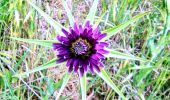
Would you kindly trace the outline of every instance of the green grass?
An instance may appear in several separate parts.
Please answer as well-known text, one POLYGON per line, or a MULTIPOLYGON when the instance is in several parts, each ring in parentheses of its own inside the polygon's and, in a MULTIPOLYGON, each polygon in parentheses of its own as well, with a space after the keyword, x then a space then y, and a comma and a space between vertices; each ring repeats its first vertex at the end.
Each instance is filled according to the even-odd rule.
MULTIPOLYGON (((97 8, 97 13, 95 17, 95 25, 101 21, 100 25, 102 30, 103 30, 113 37, 104 39, 111 43, 109 48, 120 52, 114 52, 111 56, 120 55, 115 58, 109 58, 103 62, 105 62, 105 69, 112 81, 123 93, 127 99, 156 100, 170 100, 170 30, 170 10, 165 1, 157 0, 103 0, 99 0, 99 4, 97 8), (123 55, 124 59, 118 59, 123 55)), ((20 100, 41 98, 45 100, 50 99, 54 99, 58 94, 64 79, 64 75, 67 70, 64 65, 55 65, 53 61, 50 64, 57 67, 52 68, 48 66, 48 62, 54 59, 56 54, 50 47, 57 34, 61 34, 55 31, 56 27, 52 28, 50 25, 46 23, 44 19, 49 19, 41 17, 39 13, 37 13, 37 9, 42 9, 50 15, 48 16, 53 16, 57 22, 61 22, 65 20, 64 24, 66 28, 69 22, 72 22, 72 15, 64 10, 69 8, 63 8, 61 3, 51 0, 56 3, 48 2, 37 2, 35 3, 39 8, 32 7, 28 2, 20 0, 1 0, 0 3, 0 74, 0 99, 20 100), (57 4, 57 11, 53 11, 55 4, 57 4), (68 18, 62 17, 67 15, 71 16, 68 18), (41 25, 43 21, 46 25, 41 25), (18 37, 16 38, 10 38, 12 37, 18 37), (24 38, 21 41, 20 38, 24 38), (33 44, 27 44, 29 43, 35 43, 33 44), (42 44, 40 45, 35 44, 42 44)), ((120 98, 117 93, 96 75, 87 74, 87 98, 94 98, 97 100, 111 100, 120 98)), ((81 99, 81 92, 79 80, 77 75, 73 75, 66 86, 63 93, 60 97, 61 100, 65 100, 72 98, 77 99, 81 99)), ((73 7, 72 14, 76 15, 76 12, 79 11, 80 5, 85 7, 85 12, 82 11, 82 14, 76 17, 81 21, 88 13, 92 5, 92 1, 88 6, 87 2, 80 1, 73 1, 72 3, 68 3, 68 5, 73 7), (80 4, 83 2, 83 5, 80 4)), ((54 23, 51 19, 49 20, 52 24, 60 26, 61 23, 54 23)), ((64 1, 64 5, 66 5, 64 1)))

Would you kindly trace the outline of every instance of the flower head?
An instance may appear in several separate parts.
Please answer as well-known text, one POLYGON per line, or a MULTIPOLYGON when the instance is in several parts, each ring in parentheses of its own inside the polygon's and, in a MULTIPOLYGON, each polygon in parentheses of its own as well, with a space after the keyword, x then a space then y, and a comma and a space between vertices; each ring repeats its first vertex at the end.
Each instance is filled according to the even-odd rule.
POLYGON ((109 45, 105 42, 100 42, 100 40, 106 36, 106 33, 102 34, 99 30, 99 28, 93 29, 88 20, 83 28, 81 25, 77 26, 75 22, 73 29, 72 27, 67 31, 64 29, 62 29, 62 32, 66 35, 64 36, 57 36, 57 38, 60 43, 53 43, 53 48, 58 51, 57 57, 59 58, 57 61, 57 63, 61 63, 62 62, 67 61, 66 66, 68 67, 68 71, 70 72, 74 71, 75 73, 79 71, 82 77, 85 71, 90 70, 94 75, 94 70, 97 70, 95 71, 100 72, 100 67, 104 67, 102 62, 101 61, 104 57, 103 53, 104 54, 108 53, 108 51, 104 50, 104 47, 109 45))

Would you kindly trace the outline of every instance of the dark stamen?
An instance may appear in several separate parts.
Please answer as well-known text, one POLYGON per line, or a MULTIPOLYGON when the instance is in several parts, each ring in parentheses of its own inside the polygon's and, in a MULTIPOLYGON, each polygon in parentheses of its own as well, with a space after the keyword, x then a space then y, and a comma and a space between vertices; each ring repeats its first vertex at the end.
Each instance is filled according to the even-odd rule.
POLYGON ((82 55, 87 53, 89 49, 89 45, 86 40, 80 39, 78 40, 72 44, 72 51, 78 55, 82 55))

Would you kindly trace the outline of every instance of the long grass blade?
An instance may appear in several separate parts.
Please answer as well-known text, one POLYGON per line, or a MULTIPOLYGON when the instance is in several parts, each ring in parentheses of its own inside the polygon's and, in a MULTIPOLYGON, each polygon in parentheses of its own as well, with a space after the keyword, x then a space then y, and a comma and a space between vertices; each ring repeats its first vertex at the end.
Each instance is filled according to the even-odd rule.
POLYGON ((62 0, 62 3, 65 10, 67 14, 69 21, 70 24, 73 28, 74 25, 74 21, 75 23, 74 18, 72 14, 70 9, 69 9, 67 4, 65 0, 62 0))
POLYGON ((57 43, 57 40, 42 40, 30 39, 26 39, 20 38, 12 37, 10 38, 18 41, 27 42, 25 43, 35 44, 47 47, 52 48, 52 44, 55 43, 57 43))
POLYGON ((90 8, 90 12, 88 14, 84 23, 84 25, 86 21, 90 21, 91 24, 93 24, 95 16, 96 10, 97 12, 97 7, 99 0, 94 0, 92 7, 90 8))
POLYGON ((100 23, 105 15, 106 15, 107 11, 105 12, 99 17, 98 17, 97 21, 96 21, 94 26, 97 27, 100 23))
POLYGON ((86 100, 86 83, 87 85, 86 80, 86 75, 85 73, 83 77, 80 77, 80 82, 81 88, 82 100, 86 100))
POLYGON ((117 26, 115 26, 112 28, 104 30, 103 33, 108 33, 106 37, 102 39, 105 40, 109 39, 109 38, 117 33, 122 30, 129 26, 131 24, 135 22, 141 18, 149 13, 151 11, 146 11, 148 12, 141 13, 137 15, 130 20, 124 23, 117 26))
POLYGON ((122 59, 132 60, 136 60, 144 62, 149 61, 143 58, 137 57, 134 56, 134 55, 122 53, 113 49, 107 49, 110 53, 105 55, 106 57, 110 57, 122 59))
POLYGON ((124 100, 126 100, 126 98, 123 94, 113 82, 103 68, 102 70, 101 68, 101 72, 100 73, 96 72, 98 76, 100 76, 112 89, 124 100))
POLYGON ((25 75, 26 75, 40 71, 45 69, 54 67, 58 65, 60 65, 56 63, 56 59, 57 61, 56 57, 55 59, 53 59, 50 61, 38 67, 35 67, 35 68, 23 73, 15 74, 14 77, 25 77, 25 75))

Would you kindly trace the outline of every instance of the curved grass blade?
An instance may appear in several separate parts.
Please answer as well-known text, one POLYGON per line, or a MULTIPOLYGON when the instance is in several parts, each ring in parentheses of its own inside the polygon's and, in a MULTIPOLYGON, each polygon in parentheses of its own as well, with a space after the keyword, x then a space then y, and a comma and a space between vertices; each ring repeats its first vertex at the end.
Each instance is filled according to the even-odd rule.
POLYGON ((58 31, 58 34, 63 35, 64 35, 62 31, 61 33, 61 28, 67 29, 59 23, 54 20, 47 14, 34 4, 31 2, 30 2, 27 0, 30 5, 39 12, 41 16, 43 16, 48 23, 52 26, 53 26, 57 33, 58 31))
POLYGON ((97 7, 99 0, 94 0, 92 7, 90 8, 90 12, 88 14, 84 23, 85 25, 86 21, 91 21, 89 22, 93 25, 95 14, 97 10, 97 7))
POLYGON ((87 85, 86 80, 86 72, 83 77, 80 77, 80 82, 81 88, 82 100, 86 100, 86 83, 87 85))
POLYGON ((32 69, 29 71, 23 73, 15 74, 14 77, 20 77, 18 78, 22 77, 26 77, 24 76, 26 75, 40 71, 45 69, 54 67, 58 65, 60 65, 56 63, 57 58, 56 58, 54 59, 53 59, 50 61, 38 67, 36 67, 33 69, 32 69))
POLYGON ((120 52, 113 49, 106 49, 111 53, 104 55, 107 57, 111 57, 123 59, 132 60, 136 60, 144 62, 145 62, 149 61, 145 59, 144 58, 136 57, 135 56, 123 53, 120 52))
POLYGON ((104 69, 99 69, 102 71, 98 73, 99 72, 96 72, 98 76, 100 76, 112 89, 124 100, 126 100, 126 98, 123 94, 118 88, 112 81, 108 75, 105 71, 104 69))
POLYGON ((106 37, 102 39, 105 40, 109 39, 109 38, 117 33, 123 29, 127 27, 131 24, 135 22, 141 18, 149 13, 151 11, 146 11, 148 12, 141 13, 137 15, 130 20, 124 23, 117 26, 115 26, 112 28, 104 30, 103 33, 108 33, 106 37))
POLYGON ((12 37, 10 38, 18 41, 27 42, 25 43, 35 44, 47 47, 52 48, 52 44, 55 43, 57 43, 57 40, 42 40, 30 39, 26 39, 20 38, 12 37))
POLYGON ((65 0, 62 0, 62 3, 65 10, 67 14, 69 21, 70 24, 73 28, 74 25, 74 21, 75 23, 74 18, 72 14, 70 9, 69 9, 67 4, 65 0))
POLYGON ((97 27, 100 23, 105 15, 106 15, 107 11, 105 12, 99 17, 98 18, 96 22, 95 23, 94 27, 97 27))
POLYGON ((60 89, 58 94, 56 98, 56 100, 58 100, 60 96, 68 82, 72 74, 73 73, 66 73, 63 79, 63 82, 60 89))

